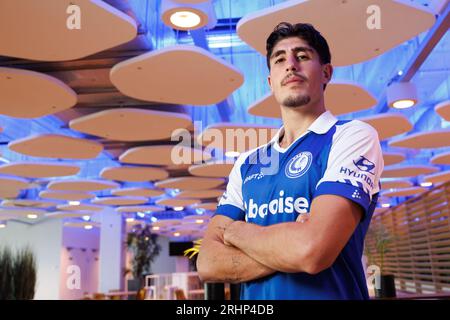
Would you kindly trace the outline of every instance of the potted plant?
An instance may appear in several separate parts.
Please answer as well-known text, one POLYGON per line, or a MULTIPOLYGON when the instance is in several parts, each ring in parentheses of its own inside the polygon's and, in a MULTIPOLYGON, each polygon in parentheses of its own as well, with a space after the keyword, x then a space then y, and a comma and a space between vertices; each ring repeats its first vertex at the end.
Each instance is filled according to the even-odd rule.
POLYGON ((0 300, 10 300, 14 299, 14 284, 13 280, 14 270, 14 266, 13 268, 14 262, 13 255, 9 247, 1 247, 0 250, 0 300))
POLYGON ((145 276, 151 274, 151 265, 160 252, 161 251, 161 247, 158 242, 158 235, 151 232, 150 225, 141 226, 143 225, 137 225, 132 232, 128 233, 126 243, 127 247, 132 253, 132 268, 130 271, 132 274, 134 279, 128 280, 128 291, 138 291, 138 298, 142 298, 142 290, 145 285, 144 280, 145 280, 145 276))
POLYGON ((388 273, 385 267, 385 262, 386 254, 390 252, 391 246, 395 239, 395 238, 386 228, 383 224, 371 225, 367 236, 373 240, 374 246, 370 247, 366 245, 365 248, 365 252, 369 262, 369 265, 373 265, 379 267, 379 274, 376 274, 375 277, 379 276, 379 280, 375 278, 375 298, 389 298, 396 297, 395 278, 393 274, 388 273), (377 259, 372 252, 373 248, 377 255, 377 259))
POLYGON ((18 251, 14 260, 14 285, 15 299, 20 300, 29 300, 33 299, 35 294, 36 276, 37 271, 36 268, 36 260, 34 254, 30 248, 26 247, 18 251))
POLYGON ((9 247, 0 248, 0 300, 29 300, 33 299, 35 294, 36 276, 37 273, 36 260, 34 253, 27 247, 14 253, 10 249, 9 247))

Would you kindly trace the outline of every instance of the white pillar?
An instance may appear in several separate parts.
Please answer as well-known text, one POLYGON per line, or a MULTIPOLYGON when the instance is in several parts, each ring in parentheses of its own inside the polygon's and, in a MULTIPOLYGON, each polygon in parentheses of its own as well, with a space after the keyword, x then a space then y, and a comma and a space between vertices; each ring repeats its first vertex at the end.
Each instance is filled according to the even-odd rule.
POLYGON ((101 213, 98 220, 101 224, 100 235, 100 253, 99 288, 99 292, 106 293, 112 290, 123 290, 124 284, 123 269, 125 265, 124 248, 125 248, 123 236, 124 226, 121 214, 116 212, 111 208, 105 208, 101 213))

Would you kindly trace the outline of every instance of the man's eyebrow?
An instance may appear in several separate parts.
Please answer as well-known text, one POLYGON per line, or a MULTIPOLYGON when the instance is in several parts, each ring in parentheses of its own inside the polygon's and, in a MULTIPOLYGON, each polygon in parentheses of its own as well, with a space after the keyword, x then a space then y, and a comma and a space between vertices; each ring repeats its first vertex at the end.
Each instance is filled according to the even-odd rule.
POLYGON ((278 50, 276 51, 271 55, 270 59, 272 59, 282 54, 285 54, 286 51, 284 50, 278 50))
POLYGON ((302 47, 297 47, 291 50, 296 53, 299 52, 303 52, 301 51, 306 52, 312 53, 314 52, 312 48, 308 47, 300 46, 302 47))
MULTIPOLYGON (((301 47, 296 47, 291 50, 292 51, 295 53, 302 52, 306 52, 313 53, 313 49, 309 47, 299 46, 301 47)), ((286 50, 277 50, 271 55, 270 59, 272 59, 286 53, 286 50)))

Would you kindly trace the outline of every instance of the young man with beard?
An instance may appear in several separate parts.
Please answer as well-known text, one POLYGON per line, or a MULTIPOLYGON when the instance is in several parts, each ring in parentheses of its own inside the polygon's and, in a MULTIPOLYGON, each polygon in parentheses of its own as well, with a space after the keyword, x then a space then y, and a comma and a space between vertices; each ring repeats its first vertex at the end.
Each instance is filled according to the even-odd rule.
POLYGON ((227 188, 207 229, 197 261, 199 275, 204 281, 242 283, 241 299, 369 299, 362 262, 364 240, 378 197, 380 176, 384 166, 378 135, 372 127, 362 121, 340 121, 325 109, 324 91, 333 71, 328 44, 321 34, 309 24, 280 23, 267 39, 267 61, 270 72, 268 83, 281 109, 283 126, 268 144, 240 155, 231 171, 227 188), (275 171, 265 170, 264 156, 277 161, 275 171))

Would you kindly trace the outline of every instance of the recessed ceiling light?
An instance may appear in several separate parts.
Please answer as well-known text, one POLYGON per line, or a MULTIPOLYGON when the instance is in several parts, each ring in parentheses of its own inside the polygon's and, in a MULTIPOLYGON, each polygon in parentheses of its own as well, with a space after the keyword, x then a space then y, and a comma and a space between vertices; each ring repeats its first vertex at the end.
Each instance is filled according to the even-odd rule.
POLYGON ((37 219, 38 217, 38 215, 36 214, 29 214, 28 213, 27 218, 32 219, 37 219))
POLYGON ((91 225, 86 225, 85 224, 84 229, 89 230, 93 228, 93 226, 91 225))
POLYGON ((175 232, 173 235, 176 237, 179 237, 181 234, 179 232, 175 232))

